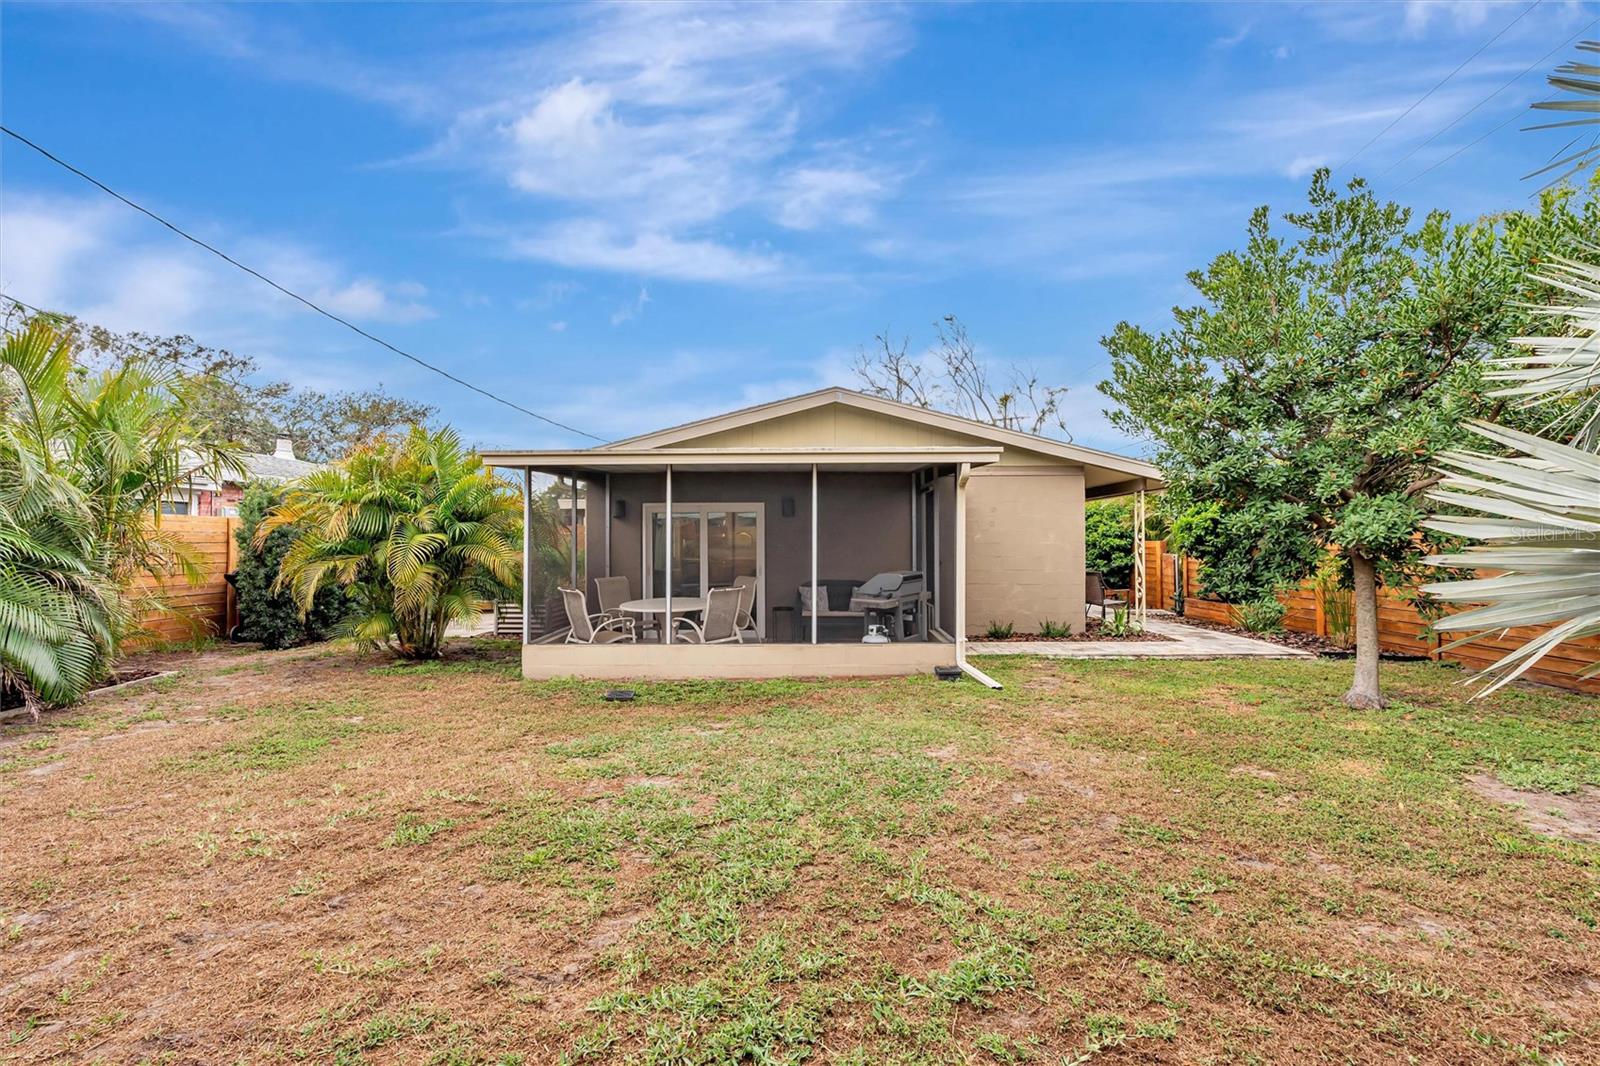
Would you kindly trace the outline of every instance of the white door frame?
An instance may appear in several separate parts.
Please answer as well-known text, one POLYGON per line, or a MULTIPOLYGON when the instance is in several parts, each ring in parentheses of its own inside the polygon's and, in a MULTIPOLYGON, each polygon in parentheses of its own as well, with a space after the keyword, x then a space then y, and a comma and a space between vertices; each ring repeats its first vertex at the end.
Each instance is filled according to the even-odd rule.
MULTIPOLYGON (((700 523, 699 554, 701 590, 703 596, 707 587, 708 559, 708 539, 706 535, 707 512, 732 513, 753 511, 756 515, 757 545, 757 632, 760 639, 765 640, 768 603, 766 595, 765 538, 765 504, 761 502, 697 502, 672 500, 672 513, 675 520, 688 512, 698 513, 700 523)), ((643 595, 648 598, 659 594, 653 588, 653 571, 652 560, 654 515, 665 513, 665 502, 647 502, 642 505, 641 567, 643 595)))

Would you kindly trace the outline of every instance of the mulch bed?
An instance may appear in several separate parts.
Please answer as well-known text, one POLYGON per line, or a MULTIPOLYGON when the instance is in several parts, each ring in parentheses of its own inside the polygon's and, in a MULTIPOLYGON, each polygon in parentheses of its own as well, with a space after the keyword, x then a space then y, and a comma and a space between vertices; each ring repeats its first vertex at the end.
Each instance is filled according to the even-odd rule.
MULTIPOLYGON (((159 670, 126 665, 93 687, 90 693, 103 689, 150 677, 159 672, 159 670)), ((10 689, 0 691, 0 714, 8 714, 13 711, 20 711, 23 706, 21 695, 10 689)))
MULTIPOLYGON (((1273 633, 1252 632, 1241 627, 1231 626, 1175 615, 1174 620, 1193 627, 1266 641, 1308 652, 1327 658, 1352 658, 1355 652, 1353 646, 1346 646, 1313 634, 1289 630, 1273 633)), ((1384 651, 1379 658, 1388 661, 1426 661, 1429 657, 1425 655, 1409 655, 1384 651)))
POLYGON ((1090 617, 1084 633, 1068 636, 1046 636, 1035 633, 1014 633, 1007 637, 994 637, 986 635, 978 639, 988 642, 1099 642, 1107 641, 1160 642, 1170 641, 1171 638, 1151 633, 1131 633, 1120 636, 1113 636, 1103 631, 1104 626, 1100 618, 1090 617))

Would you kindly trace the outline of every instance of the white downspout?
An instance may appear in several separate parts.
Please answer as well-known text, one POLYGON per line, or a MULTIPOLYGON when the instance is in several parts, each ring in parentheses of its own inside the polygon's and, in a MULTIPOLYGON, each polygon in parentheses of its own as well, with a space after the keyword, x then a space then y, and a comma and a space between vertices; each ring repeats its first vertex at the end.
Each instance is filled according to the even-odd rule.
POLYGON ((956 662, 961 670, 988 688, 998 690, 1002 688, 1000 683, 968 662, 966 656, 967 635, 966 612, 967 587, 966 574, 966 521, 967 511, 966 486, 971 474, 971 463, 961 463, 958 469, 955 494, 956 502, 955 528, 956 554, 955 592, 956 662))

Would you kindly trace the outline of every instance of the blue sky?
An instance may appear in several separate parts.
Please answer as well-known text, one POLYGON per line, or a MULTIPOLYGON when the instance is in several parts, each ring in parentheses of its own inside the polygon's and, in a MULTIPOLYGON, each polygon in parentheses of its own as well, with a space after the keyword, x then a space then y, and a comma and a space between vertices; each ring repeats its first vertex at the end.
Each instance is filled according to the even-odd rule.
MULTIPOLYGON (((389 340, 529 407, 608 439, 830 384, 852 384, 851 357, 885 328, 923 348, 939 316, 959 314, 992 364, 1025 366, 1066 385, 1073 438, 1087 445, 1134 450, 1104 424, 1100 338, 1121 318, 1160 328, 1187 294, 1183 274, 1237 243, 1253 206, 1295 207, 1315 166, 1341 164, 1514 18, 1517 23, 1347 167, 1399 201, 1468 216, 1525 204, 1533 186, 1518 179, 1560 146, 1512 123, 1448 159, 1544 94, 1542 75, 1573 50, 1535 61, 1600 18, 1600 4, 1528 3, 931 6, 103 5, 3 7, 3 121, 121 191, 389 340), (1434 140, 1424 141, 1533 64, 1535 68, 1434 140)), ((0 146, 0 286, 9 294, 120 329, 183 333, 257 357, 270 375, 321 389, 382 386, 435 404, 473 442, 487 446, 581 446, 584 442, 458 388, 301 309, 6 139, 0 146)))

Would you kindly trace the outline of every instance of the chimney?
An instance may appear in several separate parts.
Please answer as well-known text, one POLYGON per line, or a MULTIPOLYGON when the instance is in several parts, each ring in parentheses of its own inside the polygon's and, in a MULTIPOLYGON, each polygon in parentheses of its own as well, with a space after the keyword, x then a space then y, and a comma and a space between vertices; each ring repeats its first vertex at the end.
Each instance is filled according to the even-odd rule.
POLYGON ((273 454, 275 458, 284 459, 294 459, 296 458, 292 441, 290 437, 277 437, 275 447, 273 454))

